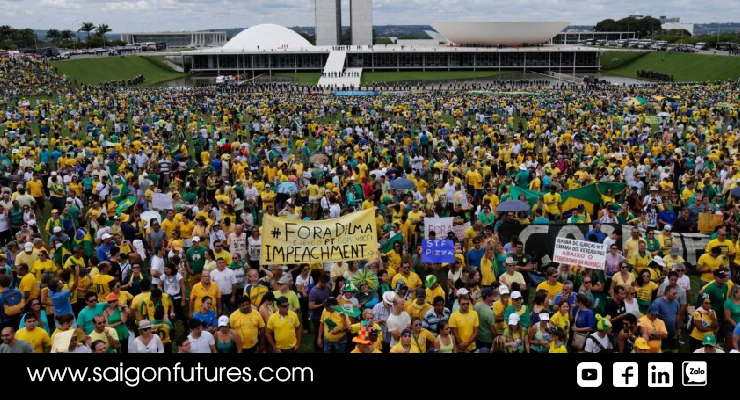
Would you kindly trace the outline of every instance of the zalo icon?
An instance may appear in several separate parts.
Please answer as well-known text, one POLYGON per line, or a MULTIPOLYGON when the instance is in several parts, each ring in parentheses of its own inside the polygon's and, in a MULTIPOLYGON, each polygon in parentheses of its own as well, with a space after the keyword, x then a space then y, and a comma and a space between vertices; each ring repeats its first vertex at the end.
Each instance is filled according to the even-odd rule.
POLYGON ((682 384, 685 386, 707 386, 707 362, 703 361, 685 361, 682 365, 682 384))

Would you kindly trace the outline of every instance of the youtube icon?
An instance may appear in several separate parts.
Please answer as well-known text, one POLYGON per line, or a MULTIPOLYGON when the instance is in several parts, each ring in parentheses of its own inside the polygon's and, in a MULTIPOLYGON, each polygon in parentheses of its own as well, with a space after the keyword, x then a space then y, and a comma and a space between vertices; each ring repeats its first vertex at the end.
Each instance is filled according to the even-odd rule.
POLYGON ((584 388, 589 387, 595 388, 596 387, 600 387, 602 383, 602 368, 599 363, 591 362, 584 362, 578 364, 577 373, 577 381, 579 386, 584 388))

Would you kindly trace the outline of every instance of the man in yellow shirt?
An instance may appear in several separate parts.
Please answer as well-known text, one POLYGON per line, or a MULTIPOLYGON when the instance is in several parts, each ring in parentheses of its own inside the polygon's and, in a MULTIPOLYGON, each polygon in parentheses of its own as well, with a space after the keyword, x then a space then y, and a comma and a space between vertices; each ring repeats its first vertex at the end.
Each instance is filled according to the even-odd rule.
POLYGON ((476 348, 476 341, 479 323, 477 312, 470 310, 470 299, 466 294, 457 299, 461 309, 451 314, 449 321, 449 325, 452 330, 453 335, 456 341, 458 349, 465 352, 473 352, 476 348))
POLYGON ((221 293, 218 287, 218 285, 211 281, 210 275, 210 271, 204 270, 201 275, 201 281, 193 286, 190 296, 190 306, 189 315, 193 315, 195 312, 199 312, 203 298, 208 297, 214 300, 211 307, 215 311, 217 315, 221 315, 222 310, 221 297, 221 293))
POLYGON ((661 353, 662 340, 668 337, 667 329, 664 321, 659 318, 660 309, 657 304, 651 304, 648 309, 648 313, 637 322, 642 329, 642 337, 647 341, 650 348, 649 353, 661 353))
POLYGON ((404 283, 404 285, 408 287, 409 291, 412 291, 421 286, 421 279, 416 273, 411 271, 411 266, 409 262, 403 262, 401 267, 401 271, 393 277, 391 284, 391 288, 395 289, 400 281, 404 283))
POLYGON ((553 301, 558 293, 562 292, 563 284, 558 281, 559 274, 555 268, 549 267, 546 271, 547 280, 541 283, 536 287, 536 291, 544 290, 548 292, 548 298, 551 309, 553 305, 553 301))
POLYGON ((696 271, 701 273, 701 280, 702 286, 713 281, 714 277, 713 272, 723 266, 724 260, 724 256, 721 254, 722 250, 719 246, 711 247, 710 253, 705 253, 698 259, 696 271))
POLYGON ((275 353, 295 353, 300 348, 302 332, 300 320, 295 312, 288 310, 289 302, 287 298, 281 296, 276 302, 279 308, 279 312, 272 314, 267 323, 266 335, 267 340, 275 353))
POLYGON ((29 272, 29 268, 26 264, 22 264, 17 270, 18 277, 22 278, 21 279, 18 288, 24 295, 26 302, 28 302, 32 299, 38 298, 39 294, 39 289, 35 279, 34 275, 29 272))
POLYGON ((339 305, 336 298, 331 297, 326 300, 324 309, 320 318, 318 333, 318 346, 322 347, 324 353, 344 353, 346 348, 346 332, 350 330, 346 314, 338 312, 332 307, 339 305))
POLYGON ((731 240, 727 239, 726 234, 726 229, 722 228, 717 230, 717 238, 709 242, 705 249, 705 253, 710 253, 712 248, 716 247, 720 248, 723 259, 723 266, 729 269, 730 267, 729 263, 734 258, 736 254, 736 250, 734 245, 731 240))
POLYGON ((15 334, 15 339, 19 340, 23 340, 31 344, 35 353, 42 353, 51 348, 52 343, 48 334, 43 328, 36 327, 37 319, 35 315, 29 312, 25 317, 25 327, 19 330, 15 334))
POLYGON ((260 313, 253 309, 251 301, 247 295, 241 298, 239 309, 231 314, 229 318, 230 326, 240 335, 243 349, 242 353, 256 353, 257 347, 265 347, 262 342, 266 325, 260 313))
POLYGON ((559 193, 556 193, 557 188, 551 184, 549 193, 545 194, 543 197, 544 202, 546 206, 549 220, 557 220, 561 212, 562 203, 562 199, 559 193))

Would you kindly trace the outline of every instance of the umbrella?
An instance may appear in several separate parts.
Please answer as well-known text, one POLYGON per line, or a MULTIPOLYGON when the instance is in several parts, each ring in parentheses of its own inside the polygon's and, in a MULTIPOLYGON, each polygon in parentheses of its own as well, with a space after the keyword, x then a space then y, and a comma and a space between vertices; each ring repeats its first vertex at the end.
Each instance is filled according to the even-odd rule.
POLYGON ((282 182, 279 187, 277 192, 280 194, 287 194, 289 195, 298 193, 299 191, 295 183, 291 182, 282 182))
POLYGON ((310 162, 316 164, 320 164, 327 165, 329 161, 329 157, 327 155, 323 154, 316 154, 310 157, 310 162))
POLYGON ((528 204, 519 200, 507 200, 499 205, 496 210, 498 212, 512 212, 529 211, 530 208, 528 204))
POLYGON ((740 197, 740 187, 734 189, 730 192, 732 196, 736 197, 740 197))
POLYGON ((399 178, 390 182, 390 187, 397 190, 408 190, 415 189, 417 185, 413 182, 407 179, 403 178, 399 178))

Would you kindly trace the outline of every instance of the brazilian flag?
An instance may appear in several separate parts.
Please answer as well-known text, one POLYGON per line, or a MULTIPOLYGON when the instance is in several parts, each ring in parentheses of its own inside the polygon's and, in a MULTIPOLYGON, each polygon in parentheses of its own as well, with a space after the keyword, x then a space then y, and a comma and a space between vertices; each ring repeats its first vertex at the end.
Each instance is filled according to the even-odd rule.
POLYGON ((119 204, 116 210, 116 215, 120 217, 123 211, 127 210, 127 209, 135 204, 137 196, 129 196, 119 203, 119 204))
POLYGON ((93 254, 93 243, 91 235, 86 229, 81 227, 77 229, 74 239, 74 243, 75 247, 78 246, 83 246, 86 257, 91 257, 93 254))
MULTIPOLYGON (((113 184, 112 200, 116 203, 119 204, 126 199, 127 193, 128 195, 129 189, 127 183, 124 179, 119 177, 118 181, 113 184)), ((134 201, 135 203, 135 198, 134 201)))
POLYGON ((399 243, 403 244, 403 234, 399 232, 399 233, 394 236, 388 240, 384 245, 383 243, 381 250, 383 254, 386 254, 393 250, 394 246, 395 243, 399 243))
MULTIPOLYGON (((587 212, 591 214, 594 212, 594 206, 603 203, 602 199, 599 195, 599 191, 605 195, 608 189, 612 189, 613 193, 619 193, 625 188, 625 184, 608 182, 598 182, 600 183, 590 185, 573 190, 567 191, 561 193, 562 205, 563 213, 576 208, 580 205, 584 205, 587 212), (597 184, 600 191, 596 190, 597 184)), ((537 203, 538 196, 547 194, 544 192, 539 192, 520 188, 513 186, 511 192, 511 197, 517 199, 521 194, 525 195, 527 202, 533 206, 537 203)))

